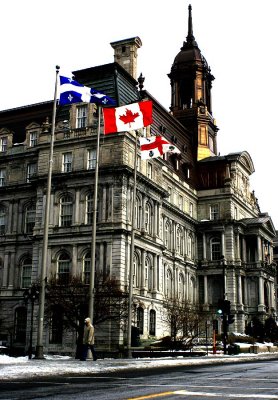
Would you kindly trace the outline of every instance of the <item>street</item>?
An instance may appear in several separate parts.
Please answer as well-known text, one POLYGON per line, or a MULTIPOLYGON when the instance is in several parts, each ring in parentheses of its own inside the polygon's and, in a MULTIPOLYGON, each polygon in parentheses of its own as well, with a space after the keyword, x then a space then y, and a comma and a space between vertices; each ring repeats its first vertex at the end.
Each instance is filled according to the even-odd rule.
POLYGON ((26 400, 31 399, 35 400, 46 399, 60 400, 65 399, 69 400, 78 399, 120 400, 169 399, 188 399, 201 400, 209 398, 226 399, 278 399, 278 361, 268 361, 247 363, 189 367, 174 367, 169 370, 162 368, 150 370, 136 370, 116 373, 112 374, 75 376, 38 378, 31 380, 0 382, 0 400, 22 399, 26 400))

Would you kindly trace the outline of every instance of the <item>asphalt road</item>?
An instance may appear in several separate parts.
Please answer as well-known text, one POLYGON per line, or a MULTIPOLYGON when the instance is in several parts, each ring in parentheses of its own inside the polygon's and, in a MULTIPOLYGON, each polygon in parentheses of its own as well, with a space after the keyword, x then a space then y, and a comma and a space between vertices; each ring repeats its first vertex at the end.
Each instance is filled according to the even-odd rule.
POLYGON ((267 361, 235 364, 231 364, 191 367, 174 367, 170 369, 137 370, 114 374, 98 375, 53 377, 30 380, 13 381, 0 383, 0 400, 21 399, 25 400, 34 399, 71 400, 82 399, 117 400, 172 399, 176 400, 181 399, 203 400, 208 399, 254 399, 258 400, 278 399, 278 360, 267 361))

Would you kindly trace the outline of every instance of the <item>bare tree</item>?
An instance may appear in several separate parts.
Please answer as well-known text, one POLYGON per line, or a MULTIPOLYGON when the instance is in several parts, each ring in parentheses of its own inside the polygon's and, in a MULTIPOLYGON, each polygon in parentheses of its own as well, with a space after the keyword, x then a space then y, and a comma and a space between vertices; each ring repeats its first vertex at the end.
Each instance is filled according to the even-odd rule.
POLYGON ((164 300, 164 308, 162 312, 162 321, 168 326, 170 333, 170 343, 173 348, 191 348, 193 339, 205 333, 205 322, 207 318, 207 314, 202 311, 199 305, 195 305, 187 301, 176 299, 167 299, 164 300))
MULTIPOLYGON (((89 293, 89 286, 83 282, 81 276, 71 276, 65 281, 59 279, 55 276, 52 276, 47 283, 46 298, 46 308, 45 312, 48 323, 51 323, 53 316, 53 309, 60 310, 61 319, 60 322, 62 330, 75 330, 77 339, 77 351, 82 342, 83 330, 83 321, 88 315, 89 293)), ((95 279, 94 324, 95 326, 108 320, 118 321, 119 325, 126 322, 128 311, 128 294, 121 289, 118 281, 113 278, 109 278, 104 279, 97 275, 95 279)))

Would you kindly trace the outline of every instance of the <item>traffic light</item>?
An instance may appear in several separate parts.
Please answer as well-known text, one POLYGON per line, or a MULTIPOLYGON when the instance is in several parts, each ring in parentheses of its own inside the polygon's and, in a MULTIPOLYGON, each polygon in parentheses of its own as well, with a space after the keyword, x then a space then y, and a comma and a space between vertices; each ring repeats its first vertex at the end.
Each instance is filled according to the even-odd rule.
POLYGON ((233 324, 235 320, 235 315, 231 314, 229 314, 228 317, 228 324, 233 324))
POLYGON ((229 315, 230 313, 230 301, 222 299, 219 299, 218 302, 218 306, 217 313, 221 315, 229 315))

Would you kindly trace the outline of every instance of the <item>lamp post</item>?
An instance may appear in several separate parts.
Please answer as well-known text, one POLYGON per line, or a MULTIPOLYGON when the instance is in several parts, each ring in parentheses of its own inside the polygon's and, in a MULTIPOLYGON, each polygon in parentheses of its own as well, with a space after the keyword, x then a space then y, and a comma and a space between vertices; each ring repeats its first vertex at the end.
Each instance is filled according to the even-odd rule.
POLYGON ((35 286, 31 286, 30 288, 26 289, 25 290, 23 294, 24 300, 26 305, 28 305, 29 300, 31 303, 31 312, 30 331, 29 341, 28 354, 28 358, 31 359, 32 359, 32 351, 33 331, 33 327, 34 307, 34 303, 37 298, 38 300, 39 295, 39 291, 37 287, 35 286))

